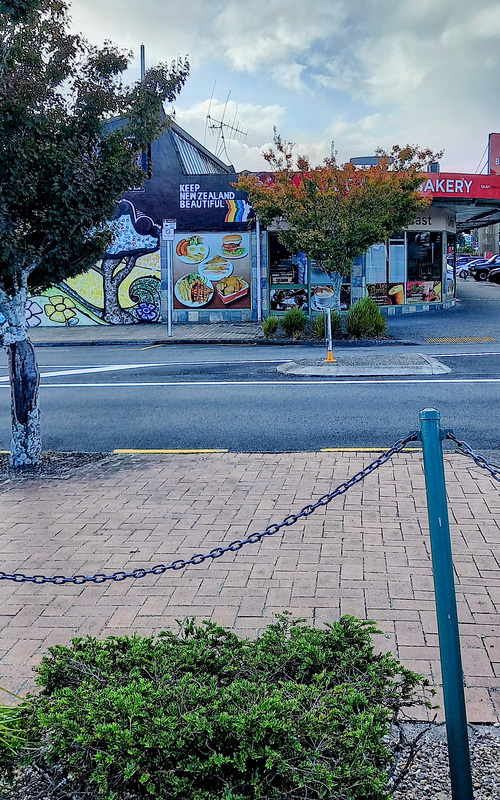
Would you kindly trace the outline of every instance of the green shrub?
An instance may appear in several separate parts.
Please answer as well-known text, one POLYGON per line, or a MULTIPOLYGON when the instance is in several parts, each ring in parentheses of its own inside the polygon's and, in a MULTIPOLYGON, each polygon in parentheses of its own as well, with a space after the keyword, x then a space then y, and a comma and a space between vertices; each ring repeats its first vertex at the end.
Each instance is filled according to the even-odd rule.
POLYGON ((400 709, 427 702, 416 695, 422 677, 405 669, 391 654, 374 655, 371 637, 376 625, 346 617, 319 630, 283 615, 254 641, 243 640, 211 622, 198 626, 190 620, 175 634, 166 631, 155 638, 121 637, 74 639, 70 646, 53 646, 37 671, 41 693, 25 707, 24 725, 32 749, 20 754, 24 777, 22 797, 29 796, 29 774, 40 792, 42 776, 52 783, 51 800, 75 797, 117 800, 152 798, 156 800, 266 800, 282 798, 386 800, 387 770, 393 761, 386 737, 400 709))
POLYGON ((308 318, 304 311, 296 307, 293 307, 286 312, 283 317, 281 323, 285 334, 294 338, 300 338, 304 331, 308 318))
MULTIPOLYGON (((4 788, 4 782, 8 776, 12 776, 14 768, 14 761, 13 757, 19 748, 23 746, 23 737, 22 706, 3 705, 0 701, 0 790, 4 788)), ((0 687, 0 691, 5 692, 13 697, 17 696, 0 687)))
POLYGON ((325 339, 325 318, 323 314, 314 317, 311 321, 311 332, 314 337, 320 339, 325 339))
POLYGON ((269 316, 263 320, 262 325, 263 332, 265 337, 268 338, 274 336, 276 333, 279 325, 279 321, 277 317, 273 316, 269 316))
POLYGON ((345 323, 347 333, 351 336, 357 338, 368 338, 381 335, 386 330, 386 320, 379 308, 372 298, 366 297, 354 304, 346 314, 345 323))
MULTIPOLYGON (((313 317, 311 324, 311 333, 317 338, 325 340, 326 336, 325 322, 325 318, 323 314, 313 317)), ((332 338, 338 338, 341 334, 341 320, 339 312, 335 311, 331 311, 332 338)))

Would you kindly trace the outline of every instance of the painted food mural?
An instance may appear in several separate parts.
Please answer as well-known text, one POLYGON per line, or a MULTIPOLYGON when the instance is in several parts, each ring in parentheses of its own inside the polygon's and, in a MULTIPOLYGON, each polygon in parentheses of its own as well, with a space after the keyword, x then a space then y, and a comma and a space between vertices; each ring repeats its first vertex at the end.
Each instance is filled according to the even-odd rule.
POLYGON ((199 233, 193 234, 177 233, 174 241, 173 256, 174 309, 194 309, 203 308, 208 310, 225 308, 234 309, 251 308, 250 278, 251 268, 249 234, 199 233), (189 273, 186 267, 188 263, 192 269, 189 273))

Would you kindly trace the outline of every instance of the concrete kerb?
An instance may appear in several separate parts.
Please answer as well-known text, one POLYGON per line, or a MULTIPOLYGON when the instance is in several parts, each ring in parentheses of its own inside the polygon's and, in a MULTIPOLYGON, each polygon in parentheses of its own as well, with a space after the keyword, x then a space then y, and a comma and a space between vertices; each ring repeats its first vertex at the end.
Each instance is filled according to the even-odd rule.
MULTIPOLYGON (((87 347, 110 346, 142 346, 147 347, 167 345, 216 345, 253 346, 310 347, 326 348, 325 343, 316 341, 292 341, 257 339, 226 339, 222 338, 206 339, 153 339, 149 340, 131 339, 107 340, 66 341, 50 342, 46 341, 38 342, 32 340, 33 345, 37 348, 54 347, 87 347)), ((340 340, 332 343, 334 348, 348 348, 396 346, 408 346, 421 347, 419 343, 414 341, 390 339, 385 340, 340 340)))
POLYGON ((382 376, 421 375, 430 375, 449 374, 452 370, 436 359, 425 354, 392 354, 388 355, 362 354, 340 355, 336 363, 327 363, 323 360, 317 359, 305 359, 277 365, 277 371, 283 374, 310 376, 341 377, 382 376))

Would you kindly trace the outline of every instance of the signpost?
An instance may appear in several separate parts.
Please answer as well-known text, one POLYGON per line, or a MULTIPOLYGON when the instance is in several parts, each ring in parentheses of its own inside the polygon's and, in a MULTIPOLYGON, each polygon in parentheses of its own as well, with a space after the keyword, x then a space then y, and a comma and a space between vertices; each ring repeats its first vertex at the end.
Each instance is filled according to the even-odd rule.
POLYGON ((338 360, 333 357, 332 323, 331 325, 331 307, 329 307, 325 310, 327 333, 327 358, 325 359, 325 363, 334 363, 338 360))
POLYGON ((327 357, 324 363, 336 363, 337 359, 333 358, 333 343, 331 317, 331 309, 336 301, 335 293, 333 288, 329 286, 319 286, 316 291, 314 297, 315 305, 317 309, 323 309, 325 321, 325 334, 327 345, 327 357))
POLYGON ((176 228, 176 220, 170 219, 164 219, 162 223, 161 242, 161 254, 162 274, 161 279, 162 321, 167 323, 167 333, 169 337, 172 336, 173 280, 173 248, 174 236, 176 228))

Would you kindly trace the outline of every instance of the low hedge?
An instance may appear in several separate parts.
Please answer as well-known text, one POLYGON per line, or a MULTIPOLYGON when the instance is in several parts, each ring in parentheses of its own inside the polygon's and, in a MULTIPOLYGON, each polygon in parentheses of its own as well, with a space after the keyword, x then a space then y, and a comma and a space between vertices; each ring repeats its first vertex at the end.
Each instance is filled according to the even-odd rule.
POLYGON ((379 307, 371 297, 365 297, 357 302, 350 308, 345 317, 345 322, 346 332, 351 336, 355 338, 370 338, 377 337, 385 332, 387 324, 386 320, 379 307))
POLYGON ((317 630, 283 614, 255 640, 243 640, 215 624, 187 621, 176 634, 167 631, 149 639, 137 636, 73 639, 71 646, 53 646, 38 668, 39 694, 23 703, 23 745, 17 749, 15 771, 8 799, 30 797, 29 790, 44 788, 44 779, 52 800, 71 798, 117 800, 152 798, 156 800, 293 800, 384 800, 388 797, 387 772, 393 759, 386 736, 403 708, 425 702, 418 688, 426 684, 420 676, 404 668, 391 654, 375 654, 372 643, 375 624, 347 617, 317 630))

